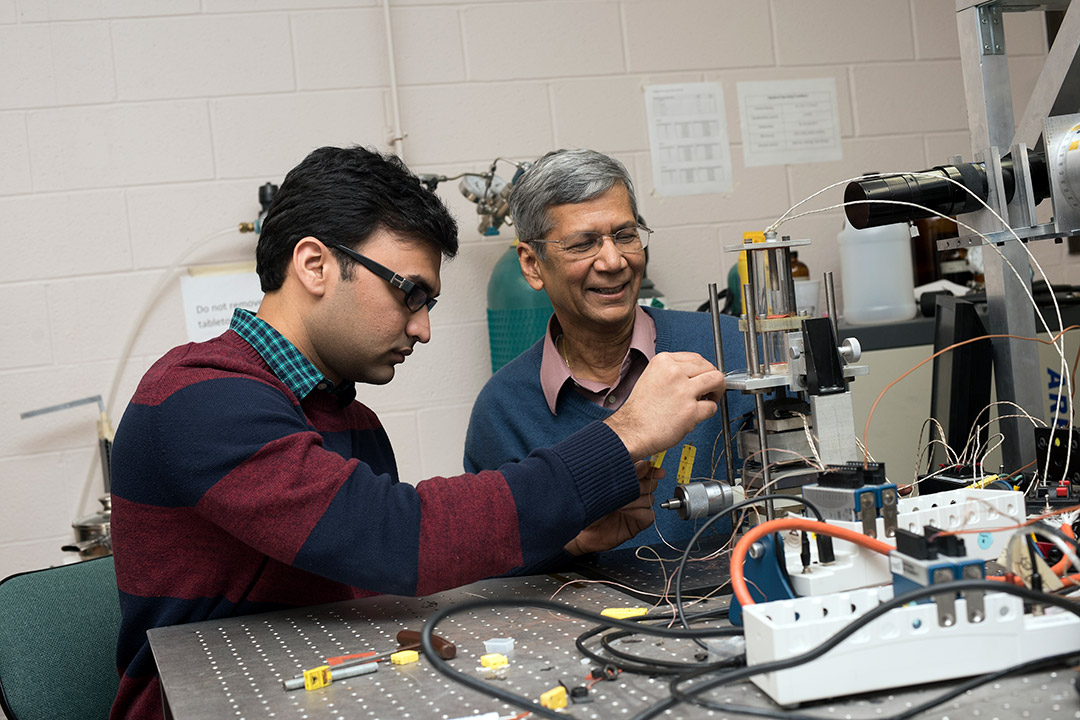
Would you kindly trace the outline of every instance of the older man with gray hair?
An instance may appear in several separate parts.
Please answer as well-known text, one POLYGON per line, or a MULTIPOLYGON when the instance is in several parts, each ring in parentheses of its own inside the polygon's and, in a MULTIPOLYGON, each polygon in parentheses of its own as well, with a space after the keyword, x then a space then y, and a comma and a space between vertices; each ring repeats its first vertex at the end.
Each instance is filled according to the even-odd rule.
MULTIPOLYGON (((473 408, 465 448, 464 467, 472 473, 522 459, 534 449, 551 444, 595 420, 607 417, 622 405, 653 356, 660 352, 692 351, 712 361, 715 355, 710 318, 707 314, 642 307, 637 299, 645 269, 645 249, 652 234, 639 215, 633 183, 625 167, 616 159, 592 150, 557 150, 542 157, 525 172, 510 195, 509 204, 519 242, 517 249, 522 273, 533 289, 546 291, 555 310, 543 339, 497 372, 483 388, 473 408)), ((658 470, 641 463, 639 475, 651 472, 659 482, 659 501, 671 497, 676 480, 722 479, 723 473, 720 415, 702 423, 666 453, 658 470), (678 468, 688 446, 694 447, 692 468, 679 479, 678 468)), ((637 535, 620 547, 689 540, 695 529, 671 511, 654 511, 654 497, 644 497, 597 522, 627 526, 637 535)), ((745 367, 744 347, 735 318, 721 318, 726 367, 745 367)), ((752 408, 752 401, 738 393, 728 392, 732 418, 752 408)), ((565 547, 575 555, 588 548, 587 530, 565 547)))

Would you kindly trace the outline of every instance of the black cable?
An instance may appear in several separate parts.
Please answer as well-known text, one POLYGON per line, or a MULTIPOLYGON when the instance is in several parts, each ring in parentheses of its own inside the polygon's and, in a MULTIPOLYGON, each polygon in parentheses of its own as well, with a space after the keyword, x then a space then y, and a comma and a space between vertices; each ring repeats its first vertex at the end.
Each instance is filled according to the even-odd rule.
MULTIPOLYGON (((1058 528, 1055 528, 1044 521, 1040 521, 1032 524, 1029 529, 1035 534, 1044 536, 1051 535, 1055 536, 1064 541, 1065 544, 1073 547, 1074 553, 1080 553, 1080 539, 1075 538, 1071 538, 1058 528)), ((1066 567, 1066 575, 1068 572, 1068 568, 1074 564, 1070 562, 1066 567)), ((1076 571, 1080 572, 1080 567, 1076 567, 1076 571)))
POLYGON ((424 655, 434 669, 461 684, 494 698, 540 715, 558 720, 571 717, 565 713, 557 713, 529 699, 483 682, 451 667, 434 649, 432 637, 438 624, 449 616, 484 608, 513 607, 532 607, 546 609, 587 620, 597 624, 623 628, 661 637, 686 638, 716 637, 731 634, 732 628, 691 629, 658 627, 604 616, 561 603, 548 600, 520 599, 492 599, 463 603, 445 608, 434 614, 423 626, 420 641, 424 655))
MULTIPOLYGON (((628 662, 614 663, 621 670, 636 674, 673 674, 666 668, 677 667, 682 669, 703 667, 705 663, 680 663, 636 656, 610 647, 602 639, 603 647, 614 657, 628 662), (631 666, 627 663, 638 663, 631 666)), ((586 630, 575 639, 575 646, 582 655, 602 666, 611 663, 612 658, 603 656, 585 646, 585 641, 612 627, 605 624, 586 630)), ((729 609, 725 607, 697 613, 689 617, 690 621, 719 618, 726 618, 729 609)), ((611 640, 635 634, 629 631, 619 631, 603 637, 611 640)), ((718 670, 734 665, 730 659, 711 664, 718 670)), ((646 615, 633 619, 638 622, 662 619, 658 616, 650 616, 646 615)), ((731 627, 729 635, 743 635, 742 628, 731 627)), ((743 653, 734 659, 741 664, 743 653)))
MULTIPOLYGON (((1035 670, 1073 663, 1080 659, 1080 651, 1070 651, 1055 655, 1023 662, 1004 669, 971 678, 936 697, 891 716, 876 715, 865 720, 907 720, 983 685, 1017 673, 1035 670)), ((763 707, 743 706, 733 704, 713 703, 696 700, 694 702, 714 710, 720 710, 726 713, 733 713, 786 720, 830 720, 827 716, 804 714, 789 710, 777 710, 763 707)))
POLYGON ((1026 587, 984 580, 960 580, 911 590, 883 603, 857 618, 825 641, 807 652, 785 659, 734 670, 688 691, 683 691, 678 687, 679 683, 693 680, 705 674, 701 671, 694 671, 673 680, 671 684, 672 696, 634 716, 633 720, 648 720, 683 702, 693 702, 715 710, 720 707, 697 698, 702 694, 717 687, 764 673, 775 672, 803 665, 820 657, 862 628, 892 610, 911 602, 945 592, 964 592, 970 590, 981 590, 1015 595, 1033 602, 1057 606, 1080 617, 1080 602, 1031 590, 1026 587))
MULTIPOLYGON (((775 499, 794 500, 798 502, 813 513, 819 522, 824 522, 823 515, 818 507, 804 498, 789 495, 777 494, 768 494, 744 500, 729 507, 710 517, 706 522, 695 534, 687 545, 675 572, 675 588, 676 610, 680 621, 685 629, 689 627, 683 610, 682 595, 682 581, 683 573, 691 551, 702 535, 715 521, 744 507, 775 499)), ((705 650, 710 650, 706 645, 695 639, 696 643, 705 650)))

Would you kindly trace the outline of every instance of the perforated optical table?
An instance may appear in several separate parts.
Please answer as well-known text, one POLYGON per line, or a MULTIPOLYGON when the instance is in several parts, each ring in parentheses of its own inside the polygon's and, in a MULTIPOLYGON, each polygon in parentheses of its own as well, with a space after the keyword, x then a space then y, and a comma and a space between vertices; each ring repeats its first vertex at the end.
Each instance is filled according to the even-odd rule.
MULTIPOLYGON (((605 608, 635 606, 641 603, 605 585, 580 582, 563 588, 566 578, 538 577, 490 580, 420 599, 388 596, 150 630, 149 637, 161 679, 166 716, 181 720, 216 718, 298 720, 332 720, 390 718, 446 720, 495 713, 501 718, 515 717, 523 710, 461 685, 435 671, 425 659, 403 667, 381 663, 377 673, 336 681, 321 690, 284 692, 281 682, 321 663, 328 656, 394 649, 398 630, 419 629, 427 617, 447 606, 482 599, 548 599, 559 590, 555 600, 598 613, 605 608)), ((487 639, 513 636, 516 650, 503 678, 486 681, 534 700, 563 681, 582 686, 594 663, 583 663, 573 640, 591 624, 541 609, 524 606, 476 610, 447 618, 435 630, 458 647, 454 668, 482 679, 486 675, 479 662, 487 639)), ((920 716, 925 718, 1042 719, 1080 718, 1080 698, 1073 686, 1074 671, 1063 669, 991 683, 920 716)), ((568 718, 628 718, 668 696, 668 678, 621 674, 615 680, 596 683, 590 694, 592 703, 568 705, 568 718)), ((826 718, 884 718, 943 692, 947 685, 809 705, 802 712, 826 718)), ((615 642, 619 649, 637 655, 687 662, 699 651, 691 642, 642 636, 615 642)), ((752 684, 744 682, 708 695, 714 701, 778 709, 752 684)), ((663 717, 694 718, 741 717, 690 705, 679 705, 663 717)), ((708 601, 701 609, 720 607, 727 599, 708 601)))

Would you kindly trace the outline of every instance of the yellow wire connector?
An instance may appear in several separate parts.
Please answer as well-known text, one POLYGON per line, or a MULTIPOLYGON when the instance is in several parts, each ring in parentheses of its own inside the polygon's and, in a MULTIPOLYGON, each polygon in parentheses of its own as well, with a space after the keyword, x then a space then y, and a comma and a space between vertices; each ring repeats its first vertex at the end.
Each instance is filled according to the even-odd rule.
POLYGON ((492 669, 508 666, 509 662, 505 655, 498 653, 491 653, 480 656, 481 667, 492 669))
POLYGON ((652 456, 650 460, 650 466, 655 469, 656 468, 660 468, 664 460, 666 453, 666 449, 652 456))
POLYGON ((648 611, 645 607, 625 607, 623 608, 607 608, 602 611, 601 615, 617 619, 626 619, 646 615, 648 611))
POLYGON ((404 665, 413 663, 418 661, 419 655, 416 650, 404 650, 393 654, 390 657, 391 662, 396 665, 404 665))
POLYGON ((683 485, 687 484, 691 481, 693 465, 696 455, 696 447, 691 444, 687 443, 683 447, 676 478, 677 483, 683 485))
POLYGON ((304 671, 304 688, 309 691, 327 686, 332 683, 331 666, 327 665, 323 665, 304 671))
POLYGON ((542 694, 540 700, 542 706, 549 709, 561 709, 567 707, 567 692, 565 687, 560 685, 542 694))

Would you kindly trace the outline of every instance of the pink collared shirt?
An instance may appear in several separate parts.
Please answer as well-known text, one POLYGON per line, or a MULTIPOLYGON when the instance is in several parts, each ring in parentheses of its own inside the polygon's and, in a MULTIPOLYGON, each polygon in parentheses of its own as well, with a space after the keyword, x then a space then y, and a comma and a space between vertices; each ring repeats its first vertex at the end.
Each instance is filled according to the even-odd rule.
POLYGON ((541 386, 549 408, 553 414, 557 414, 556 404, 559 393, 567 382, 571 383, 575 391, 596 405, 616 411, 623 404, 650 360, 655 355, 656 329, 654 320, 639 305, 635 312, 635 319, 630 346, 623 360, 619 377, 615 384, 609 387, 599 382, 574 377, 557 347, 556 340, 562 332, 555 314, 551 317, 545 337, 540 374, 541 386))

